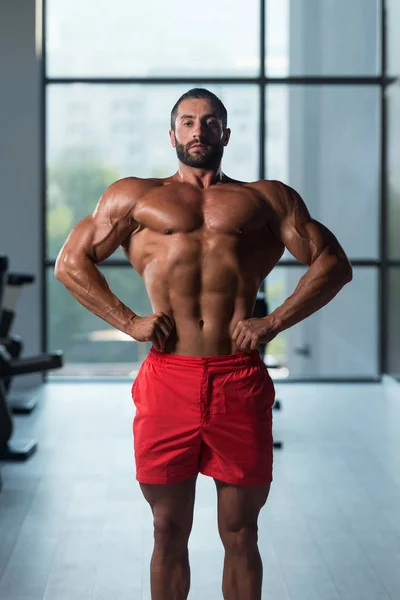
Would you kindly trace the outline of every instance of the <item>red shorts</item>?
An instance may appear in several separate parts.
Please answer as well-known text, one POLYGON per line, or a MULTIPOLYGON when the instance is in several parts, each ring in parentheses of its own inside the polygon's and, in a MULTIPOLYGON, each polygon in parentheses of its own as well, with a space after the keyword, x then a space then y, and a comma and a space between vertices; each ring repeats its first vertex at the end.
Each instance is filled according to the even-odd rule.
POLYGON ((163 484, 182 482, 200 473, 234 485, 264 485, 272 481, 273 448, 272 425, 272 408, 275 396, 274 386, 267 369, 257 351, 219 356, 201 357, 190 357, 162 353, 152 348, 142 365, 132 388, 132 395, 136 410, 133 427, 136 468, 136 478, 140 483, 163 484))

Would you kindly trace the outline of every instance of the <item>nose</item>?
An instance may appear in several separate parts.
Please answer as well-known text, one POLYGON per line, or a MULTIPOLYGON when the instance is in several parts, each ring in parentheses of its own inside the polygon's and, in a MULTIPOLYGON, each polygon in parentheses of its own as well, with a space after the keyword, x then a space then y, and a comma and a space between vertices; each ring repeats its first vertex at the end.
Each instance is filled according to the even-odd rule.
POLYGON ((199 139, 200 141, 204 138, 205 132, 205 126, 201 121, 197 121, 194 126, 192 132, 192 137, 195 139, 199 139))

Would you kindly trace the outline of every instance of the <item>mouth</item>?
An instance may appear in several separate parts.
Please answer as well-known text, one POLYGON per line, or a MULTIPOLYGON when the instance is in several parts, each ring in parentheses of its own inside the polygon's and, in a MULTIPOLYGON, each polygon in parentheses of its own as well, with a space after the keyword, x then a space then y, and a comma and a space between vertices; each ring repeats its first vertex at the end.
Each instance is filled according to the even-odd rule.
POLYGON ((200 144, 195 144, 191 146, 190 146, 189 150, 193 149, 200 150, 207 150, 208 147, 206 145, 200 144))

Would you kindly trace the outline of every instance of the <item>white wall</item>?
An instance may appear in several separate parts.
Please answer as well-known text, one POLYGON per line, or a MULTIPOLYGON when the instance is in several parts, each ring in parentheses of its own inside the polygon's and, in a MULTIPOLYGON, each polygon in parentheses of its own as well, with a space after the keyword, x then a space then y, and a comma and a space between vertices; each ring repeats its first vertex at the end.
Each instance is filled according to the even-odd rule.
MULTIPOLYGON (((36 283, 25 288, 18 304, 18 315, 12 331, 22 336, 25 343, 25 354, 35 354, 41 351, 41 250, 40 169, 40 65, 35 46, 35 0, 1 0, 0 7, 0 191, 0 252, 10 256, 10 270, 30 272, 36 276, 36 283)), ((40 376, 19 377, 14 386, 21 387, 41 382, 40 376)))

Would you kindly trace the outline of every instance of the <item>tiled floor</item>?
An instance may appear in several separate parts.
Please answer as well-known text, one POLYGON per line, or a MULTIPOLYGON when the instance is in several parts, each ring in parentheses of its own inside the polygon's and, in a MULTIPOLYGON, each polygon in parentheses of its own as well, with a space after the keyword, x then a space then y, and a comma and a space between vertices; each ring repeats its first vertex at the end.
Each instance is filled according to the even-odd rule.
MULTIPOLYGON (((276 438, 284 440, 284 448, 275 453, 274 481, 269 499, 259 518, 259 544, 264 566, 263 600, 398 600, 400 596, 400 385, 387 383, 380 385, 278 385, 278 395, 283 401, 283 411, 274 413, 276 438)), ((50 383, 41 390, 39 405, 30 417, 16 417, 15 438, 35 436, 39 443, 38 451, 27 463, 2 465, 3 491, 0 495, 0 599, 8 600, 149 600, 149 565, 152 549, 152 516, 135 479, 131 432, 134 409, 130 397, 130 385, 122 383, 80 384, 50 383)), ((216 493, 213 480, 200 475, 198 479, 194 523, 189 545, 192 575, 191 600, 221 600, 223 550, 216 527, 216 493)))

